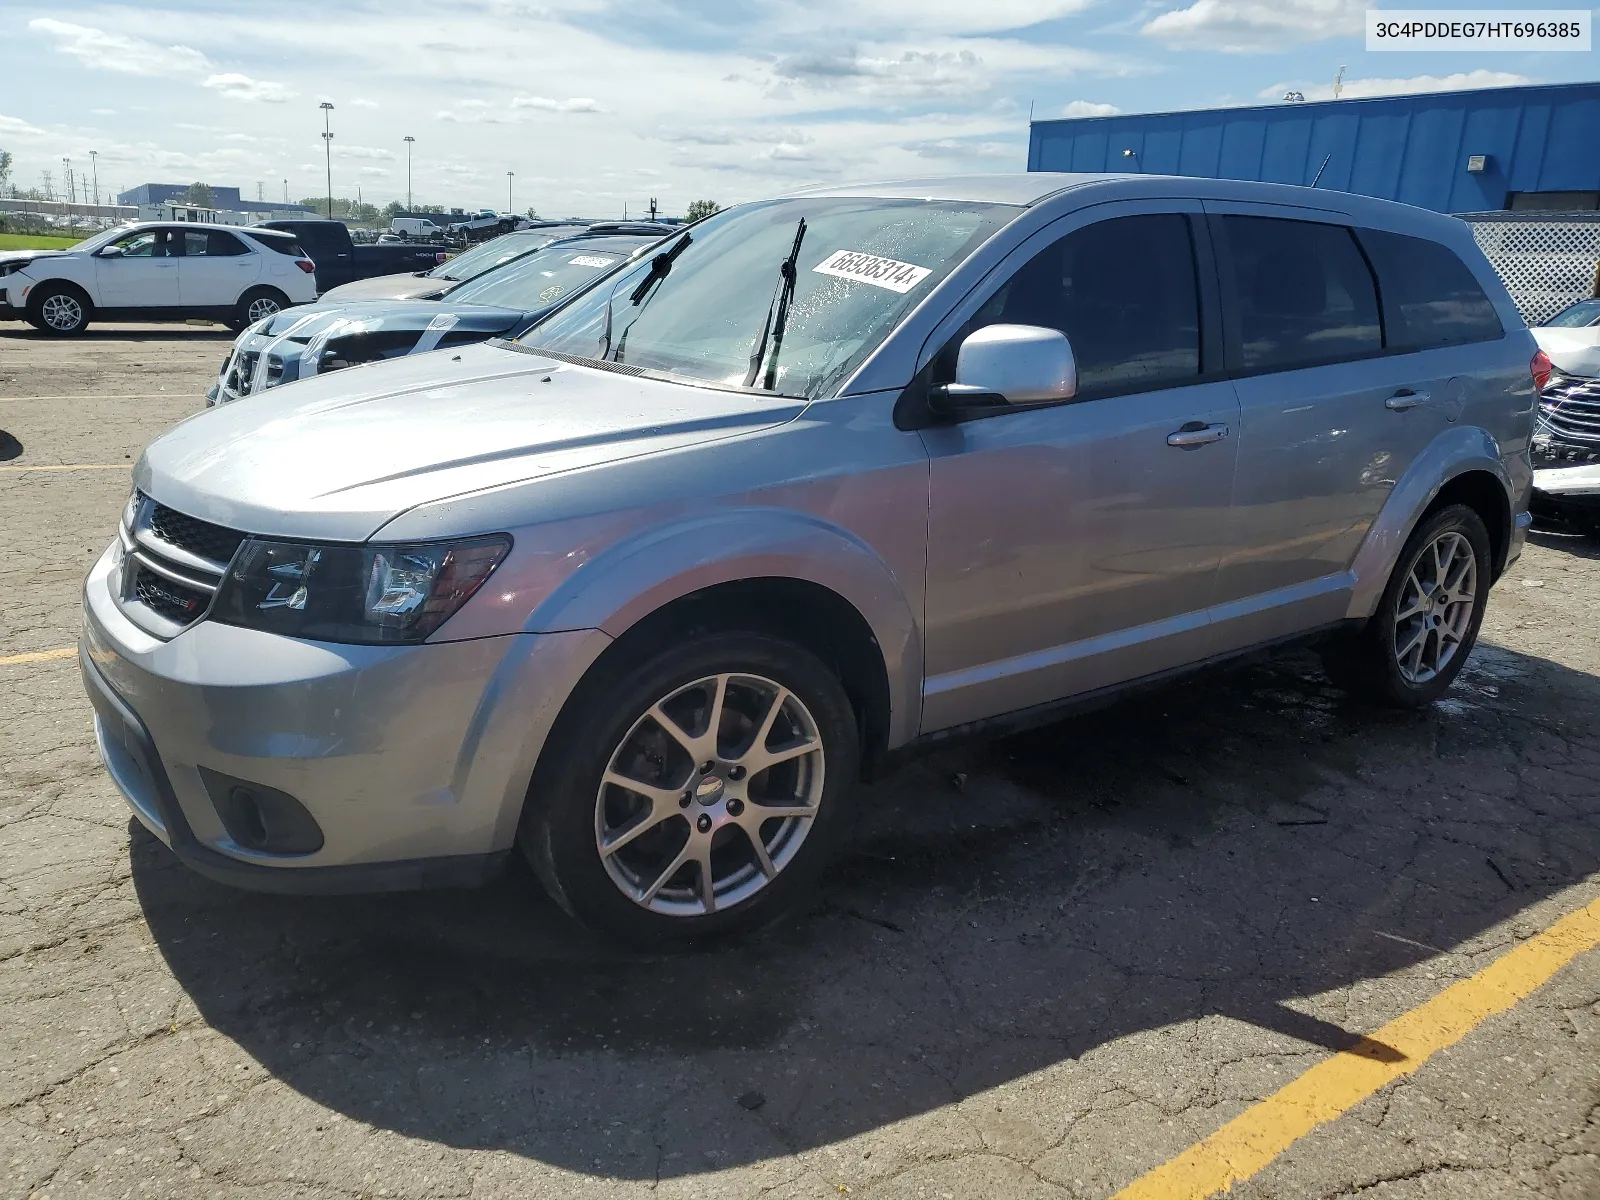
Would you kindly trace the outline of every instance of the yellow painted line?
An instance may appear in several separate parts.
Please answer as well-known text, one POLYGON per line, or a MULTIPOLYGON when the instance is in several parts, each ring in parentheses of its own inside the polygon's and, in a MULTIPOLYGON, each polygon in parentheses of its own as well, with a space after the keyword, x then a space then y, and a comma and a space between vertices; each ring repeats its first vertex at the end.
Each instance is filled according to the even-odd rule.
POLYGON ((0 465, 0 471, 9 472, 56 471, 132 470, 133 463, 123 463, 121 464, 63 464, 25 465, 0 465))
POLYGON ((1430 1056, 1458 1042, 1490 1016, 1505 1012, 1531 994, 1576 957, 1600 944, 1600 899, 1515 947, 1472 976, 1453 984, 1438 995, 1361 1040, 1354 1047, 1316 1065, 1270 1097, 1254 1105, 1210 1135, 1118 1192, 1112 1200, 1204 1200, 1256 1175, 1296 1141, 1357 1105, 1394 1080, 1417 1070, 1430 1056))
POLYGON ((57 660, 74 657, 78 654, 77 646, 71 646, 42 651, 0 657, 0 666, 6 666, 57 660))

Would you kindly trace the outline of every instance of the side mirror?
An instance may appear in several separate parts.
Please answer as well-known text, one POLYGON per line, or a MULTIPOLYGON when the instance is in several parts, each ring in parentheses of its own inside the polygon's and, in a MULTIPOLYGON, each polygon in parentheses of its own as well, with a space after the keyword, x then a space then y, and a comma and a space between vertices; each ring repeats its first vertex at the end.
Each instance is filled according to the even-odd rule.
POLYGON ((124 252, 123 247, 116 245, 112 245, 103 248, 98 251, 96 255, 98 257, 112 258, 123 256, 124 252))
POLYGON ((1067 337, 1058 330, 1035 326, 999 324, 982 327, 968 336, 959 347, 955 383, 934 386, 929 399, 935 411, 948 417, 995 410, 998 406, 1056 402, 1073 399, 1077 389, 1076 360, 1067 337))

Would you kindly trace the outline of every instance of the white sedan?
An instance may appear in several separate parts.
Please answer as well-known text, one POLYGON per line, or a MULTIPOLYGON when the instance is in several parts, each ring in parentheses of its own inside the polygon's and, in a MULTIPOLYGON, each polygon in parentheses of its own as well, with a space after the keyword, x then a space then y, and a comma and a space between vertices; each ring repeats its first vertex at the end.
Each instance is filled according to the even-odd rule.
POLYGON ((23 319, 49 335, 81 334, 91 320, 180 321, 195 318, 222 321, 237 330, 290 306, 316 299, 314 264, 291 235, 270 230, 177 223, 139 223, 100 233, 63 251, 25 251, 0 254, 0 319, 23 319))

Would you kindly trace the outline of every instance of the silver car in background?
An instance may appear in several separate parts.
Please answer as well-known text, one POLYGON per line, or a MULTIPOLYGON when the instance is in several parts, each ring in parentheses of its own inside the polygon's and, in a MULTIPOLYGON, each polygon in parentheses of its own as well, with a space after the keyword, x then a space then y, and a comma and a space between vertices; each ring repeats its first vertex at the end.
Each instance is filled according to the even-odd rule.
POLYGON ((827 188, 719 212, 568 303, 520 338, 377 364, 224 406, 179 425, 144 452, 118 535, 87 576, 81 661, 104 761, 140 820, 197 871, 244 886, 281 891, 337 891, 479 881, 518 850, 568 911, 611 936, 656 945, 746 930, 801 902, 845 832, 863 770, 951 734, 1034 721, 1131 686, 1276 644, 1316 639, 1334 680, 1382 704, 1425 705, 1448 688, 1474 643, 1491 585, 1521 549, 1526 529, 1536 346, 1464 225, 1448 217, 1353 195, 1223 180, 1039 173, 827 188))

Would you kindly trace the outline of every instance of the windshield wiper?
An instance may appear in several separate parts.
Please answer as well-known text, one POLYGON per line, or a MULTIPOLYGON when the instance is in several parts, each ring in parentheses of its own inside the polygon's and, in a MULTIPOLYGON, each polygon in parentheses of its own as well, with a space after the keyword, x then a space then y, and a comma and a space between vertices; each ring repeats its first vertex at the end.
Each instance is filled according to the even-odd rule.
POLYGON ((660 253, 653 258, 650 269, 631 294, 630 301, 633 306, 639 306, 650 289, 657 281, 666 277, 670 272, 674 262, 692 240, 692 235, 686 233, 671 250, 660 253))
POLYGON ((772 353, 762 385, 765 390, 775 390, 777 363, 795 288, 797 272, 796 263, 807 228, 806 221, 802 218, 798 223, 791 252, 780 266, 781 281, 769 309, 760 339, 750 359, 748 372, 744 382, 745 387, 754 387, 771 337, 772 353))

